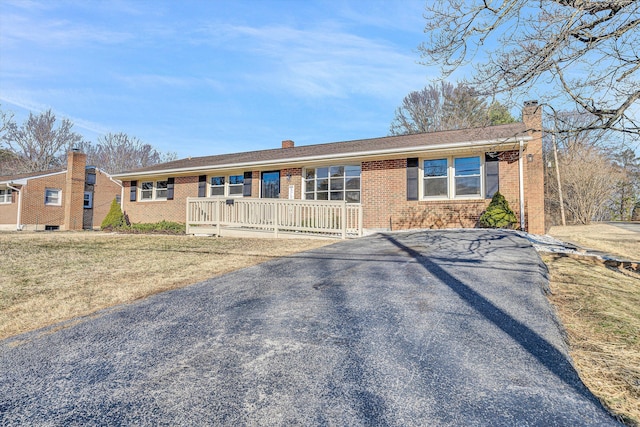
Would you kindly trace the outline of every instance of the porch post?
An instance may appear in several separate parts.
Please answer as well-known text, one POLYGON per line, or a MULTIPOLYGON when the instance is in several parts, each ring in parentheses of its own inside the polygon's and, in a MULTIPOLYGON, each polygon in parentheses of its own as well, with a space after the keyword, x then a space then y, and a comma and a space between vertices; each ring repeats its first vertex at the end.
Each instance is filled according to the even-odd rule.
POLYGON ((342 239, 344 240, 346 239, 347 223, 347 202, 343 201, 341 208, 341 212, 342 232, 342 239))

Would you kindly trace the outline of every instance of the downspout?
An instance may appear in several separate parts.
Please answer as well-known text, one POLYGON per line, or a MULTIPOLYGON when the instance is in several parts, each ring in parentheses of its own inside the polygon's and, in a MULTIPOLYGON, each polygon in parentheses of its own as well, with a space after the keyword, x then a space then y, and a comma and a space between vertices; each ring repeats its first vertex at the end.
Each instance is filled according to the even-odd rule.
POLYGON ((518 160, 519 172, 519 187, 520 209, 520 226, 521 230, 525 231, 525 217, 524 188, 524 173, 523 168, 524 164, 523 159, 523 142, 521 139, 519 142, 519 156, 518 160))
POLYGON ((16 230, 20 231, 22 230, 21 221, 22 196, 22 192, 21 190, 17 188, 12 186, 11 184, 7 184, 7 187, 18 192, 18 202, 17 217, 16 230))

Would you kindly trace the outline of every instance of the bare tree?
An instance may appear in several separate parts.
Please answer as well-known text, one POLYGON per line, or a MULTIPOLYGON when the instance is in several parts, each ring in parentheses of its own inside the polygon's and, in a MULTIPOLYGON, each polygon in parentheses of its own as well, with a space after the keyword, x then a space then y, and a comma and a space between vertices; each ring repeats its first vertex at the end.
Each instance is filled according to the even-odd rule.
POLYGON ((7 125, 7 129, 2 137, 8 151, 12 153, 13 173, 42 171, 64 166, 66 152, 71 148, 79 145, 84 141, 80 135, 72 131, 73 123, 64 118, 56 129, 56 115, 49 110, 37 115, 30 113, 29 117, 19 128, 11 119, 7 125))
POLYGON ((637 156, 634 151, 628 148, 620 148, 613 153, 613 161, 614 165, 617 170, 618 181, 613 183, 610 205, 612 219, 621 220, 630 220, 632 215, 632 211, 635 205, 640 199, 640 157, 637 156))
POLYGON ((509 123, 515 121, 506 108, 496 101, 488 106, 485 97, 479 96, 473 88, 464 84, 455 85, 443 81, 438 83, 432 83, 421 90, 411 92, 404 98, 401 106, 396 109, 394 118, 390 127, 390 135, 400 135, 478 127, 494 124, 509 123))
POLYGON ((136 137, 131 137, 124 133, 119 133, 109 133, 98 138, 97 145, 93 146, 89 144, 82 148, 87 154, 88 162, 110 173, 116 173, 152 165, 176 159, 176 153, 162 153, 149 144, 144 143, 136 137))
POLYGON ((537 85, 545 85, 541 101, 571 101, 580 109, 589 113, 591 120, 581 125, 583 129, 611 129, 640 136, 638 113, 640 105, 640 2, 633 0, 542 0, 535 2, 524 0, 438 0, 427 3, 425 32, 428 39, 419 47, 425 65, 439 65, 445 78, 460 66, 467 64, 481 51, 486 60, 477 67, 472 84, 481 94, 490 95, 502 93, 514 96, 528 93, 537 85))
POLYGON ((604 217, 604 211, 612 195, 612 183, 618 182, 621 177, 619 171, 613 166, 611 161, 599 148, 587 144, 574 146, 570 155, 562 156, 559 161, 561 166, 562 176, 562 186, 565 193, 565 205, 575 223, 588 224, 593 220, 599 217, 604 217))

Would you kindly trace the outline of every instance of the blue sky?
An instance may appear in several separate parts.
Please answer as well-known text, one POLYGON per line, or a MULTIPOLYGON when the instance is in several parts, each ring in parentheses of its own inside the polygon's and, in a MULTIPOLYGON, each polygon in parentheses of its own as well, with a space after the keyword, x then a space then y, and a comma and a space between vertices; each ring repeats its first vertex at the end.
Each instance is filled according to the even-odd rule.
POLYGON ((407 93, 424 87, 438 72, 419 64, 418 46, 424 39, 423 1, 402 0, 256 1, 16 1, 0 0, 0 109, 13 111, 19 124, 32 112, 36 113, 51 108, 59 117, 73 120, 75 130, 91 141, 108 132, 124 132, 165 151, 175 151, 179 157, 196 156, 279 147, 282 139, 291 139, 300 145, 386 136, 395 110, 407 93))

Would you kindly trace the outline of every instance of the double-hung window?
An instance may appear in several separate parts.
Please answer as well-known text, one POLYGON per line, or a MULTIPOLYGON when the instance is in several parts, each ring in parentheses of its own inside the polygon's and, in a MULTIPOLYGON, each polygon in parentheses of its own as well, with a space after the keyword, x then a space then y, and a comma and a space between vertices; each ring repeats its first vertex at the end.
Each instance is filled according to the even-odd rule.
POLYGON ((242 196, 243 192, 244 179, 244 175, 229 175, 228 196, 242 196))
POLYGON ((436 197, 443 198, 448 197, 448 159, 444 158, 445 159, 435 159, 425 160, 423 165, 424 175, 423 191, 424 197, 436 197))
POLYGON ((140 200, 146 201, 153 200, 166 200, 167 196, 168 180, 142 182, 140 188, 140 200))
POLYGON ((45 205, 61 206, 61 190, 59 189, 54 189, 48 188, 46 189, 45 190, 45 205))
POLYGON ((244 176, 243 174, 241 175, 219 176, 210 177, 210 196, 214 197, 235 196, 243 196, 244 176))
POLYGON ((350 203, 360 203, 360 191, 361 165, 344 165, 342 166, 332 166, 313 168, 306 168, 304 178, 304 183, 305 199, 310 200, 344 200, 350 203))
POLYGON ((455 182, 455 196, 476 196, 480 197, 481 193, 481 161, 479 156, 472 157, 454 158, 455 182))
POLYGON ((223 176, 217 176, 215 177, 211 177, 210 180, 210 184, 211 188, 210 193, 211 196, 224 196, 225 194, 225 177, 223 176))
POLYGON ((467 157, 456 157, 433 159, 425 159, 422 165, 423 169, 422 192, 424 199, 480 198, 482 195, 482 162, 480 156, 471 156, 467 157))
POLYGON ((11 203, 12 201, 12 190, 10 189, 0 189, 0 203, 11 203))

